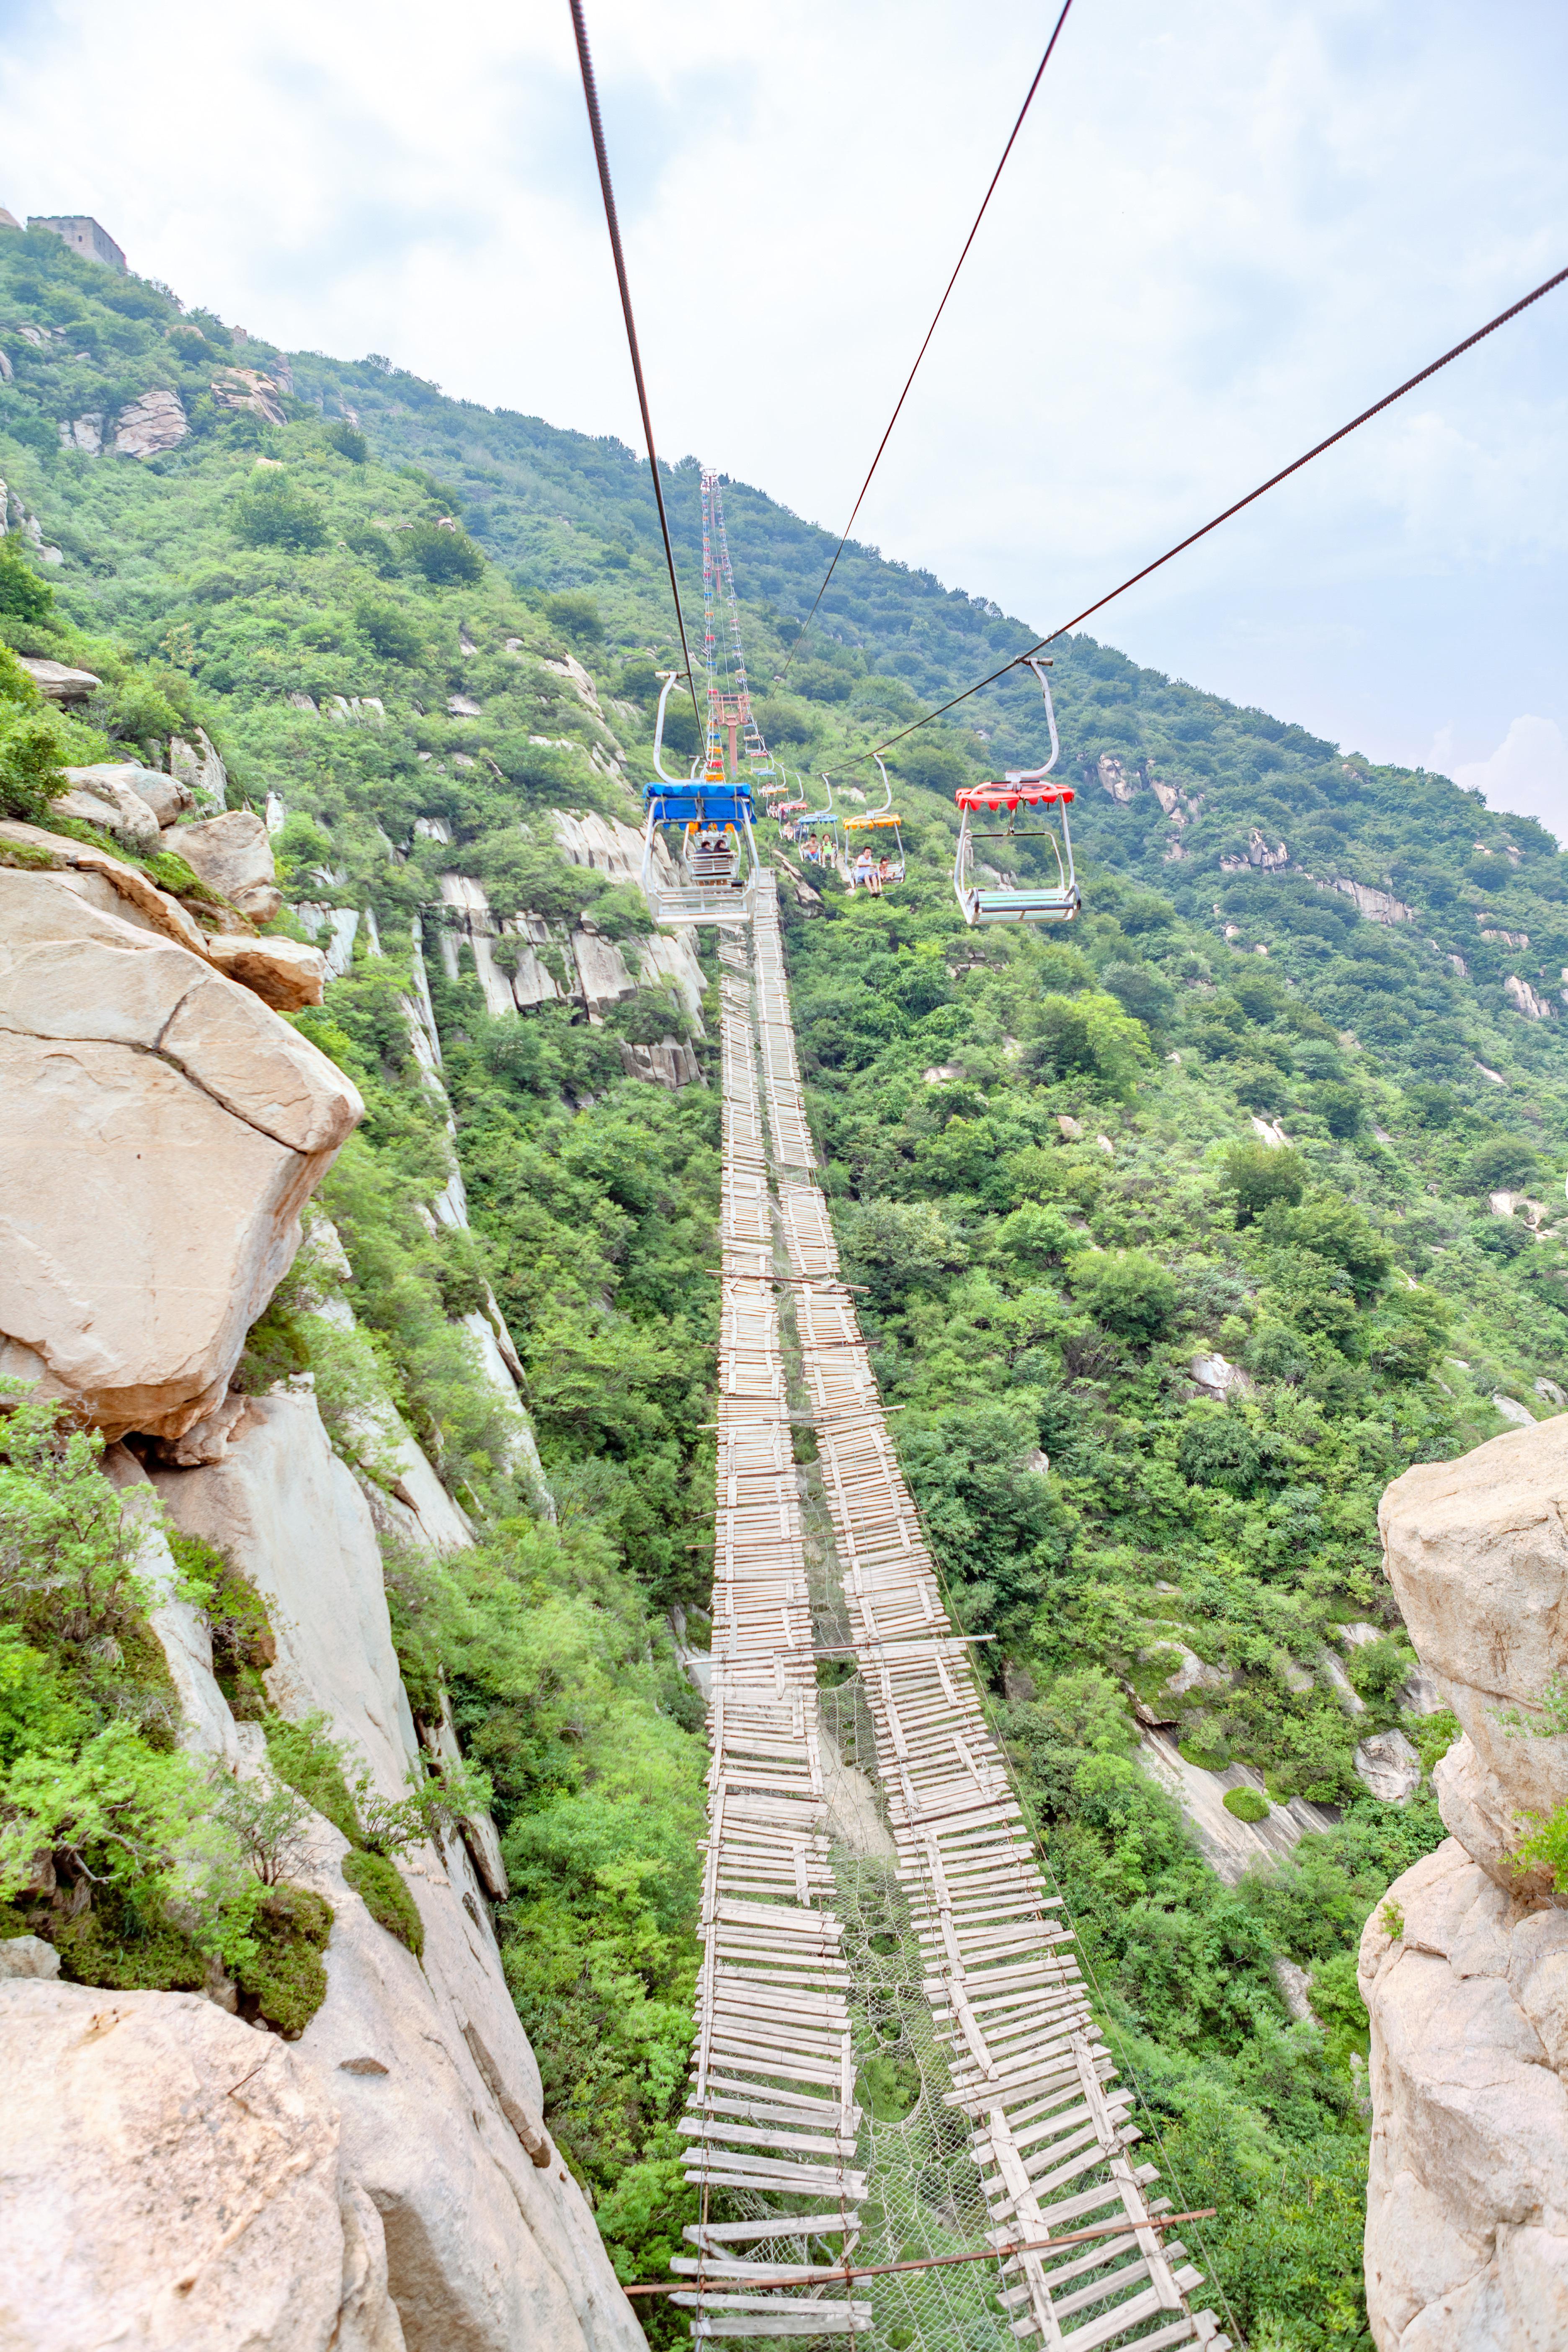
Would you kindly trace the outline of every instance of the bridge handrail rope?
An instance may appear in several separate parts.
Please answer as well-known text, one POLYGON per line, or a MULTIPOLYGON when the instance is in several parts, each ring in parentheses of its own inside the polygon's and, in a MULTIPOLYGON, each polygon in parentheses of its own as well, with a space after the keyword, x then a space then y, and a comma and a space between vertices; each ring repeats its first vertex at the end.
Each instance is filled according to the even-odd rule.
POLYGON ((799 1348, 856 1662, 869 1706, 900 1885, 924 1967, 922 1990, 952 2074, 945 2104, 968 2121, 989 2210, 1008 2332, 1065 2352, 1197 2347, 1229 2352, 1215 2314, 1192 2305, 1202 2275, 1164 2231, 1170 2200, 1149 2201, 1157 2168, 1131 2156, 1141 2135, 1095 2022, 1058 1895, 1047 1891, 962 1638, 954 1634, 890 1437, 818 1185, 790 1013, 773 874, 763 872, 753 915, 754 1024, 742 946, 721 948, 724 1065, 723 1270, 710 1789, 713 1805, 704 1894, 705 1962, 688 2136, 701 2140, 688 2175, 703 2188, 693 2334, 853 2335, 870 2331, 873 2308, 843 2275, 846 2301, 824 2304, 826 2264, 810 2265, 806 2240, 837 2233, 847 2266, 868 2189, 852 2164, 858 2122, 841 1919, 818 1906, 831 1884, 821 1770, 823 1744, 799 1507, 795 1499, 771 1220, 776 1203, 786 1245, 799 1348), (790 2195, 837 2193, 837 2212, 712 2223, 709 2200, 721 2186, 790 2195), (812 2282, 779 2289, 779 2257, 750 2265, 718 2250, 794 2237, 812 2282), (794 1887, 780 1848, 758 1842, 763 1823, 731 1814, 741 1790, 767 1797, 766 1826, 796 1838, 794 1887), (1102 2217, 1120 2226, 1059 2259, 1021 2249, 1102 2217), (749 2019, 748 2065, 731 2069, 735 2094, 721 2110, 711 2094, 738 2019, 749 2019), (768 2134, 736 2127, 749 2106, 784 2151, 767 2167, 745 2153, 768 2134))

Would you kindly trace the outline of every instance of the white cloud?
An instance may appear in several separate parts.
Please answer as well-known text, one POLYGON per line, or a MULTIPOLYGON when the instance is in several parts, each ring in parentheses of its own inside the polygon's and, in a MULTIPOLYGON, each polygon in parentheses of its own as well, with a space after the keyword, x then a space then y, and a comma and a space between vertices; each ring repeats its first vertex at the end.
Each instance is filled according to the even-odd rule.
MULTIPOLYGON (((1487 760, 1455 765, 1448 772, 1464 789, 1479 789, 1490 807, 1510 814, 1534 817, 1562 842, 1568 841, 1568 739, 1556 720, 1527 714, 1514 719, 1500 744, 1487 760)), ((1443 740, 1441 734, 1434 746, 1435 759, 1443 740)))
MULTIPOLYGON (((1075 11, 860 520, 865 537, 1041 625, 1058 623, 1554 267, 1548 225, 1568 210, 1568 161, 1554 116, 1568 52, 1562 0, 1510 0, 1479 44, 1460 0, 1219 0, 1173 17, 1166 0, 1098 0, 1075 11)), ((58 0, 24 12, 0 65, 7 204, 16 211, 93 210, 142 268, 258 331, 350 356, 375 348, 460 394, 637 442, 637 425, 564 8, 479 0, 448 21, 415 0, 276 0, 263 12, 161 0, 156 23, 112 0, 58 0)), ((1043 23, 1031 0, 996 0, 980 17, 953 0, 592 0, 589 16, 660 446, 672 457, 693 449, 831 527, 846 514, 1039 53, 1043 23)), ((1553 709, 1545 619, 1568 572, 1568 294, 1556 296, 1093 625, 1148 659, 1365 746, 1426 740, 1463 636, 1474 739, 1493 740, 1510 710, 1553 709), (1536 570, 1524 620, 1496 588, 1536 570)))

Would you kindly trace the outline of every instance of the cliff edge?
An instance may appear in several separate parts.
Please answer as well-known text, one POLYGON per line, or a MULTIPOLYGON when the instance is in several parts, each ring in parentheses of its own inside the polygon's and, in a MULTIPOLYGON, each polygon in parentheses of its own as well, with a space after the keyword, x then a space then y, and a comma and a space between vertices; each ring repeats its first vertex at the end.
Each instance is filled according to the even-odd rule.
POLYGON ((1370 2084, 1373 2108, 1365 2255, 1368 2308, 1377 2352, 1547 2352, 1568 2342, 1568 1903, 1551 1866, 1521 1867, 1517 1855, 1523 1836, 1568 1802, 1568 1737, 1555 1704, 1568 1644, 1568 1419, 1500 1436, 1457 1461, 1413 1468, 1387 1489, 1380 1516, 1388 1573, 1418 1655, 1441 1684, 1463 1731, 1434 1774, 1447 1841, 1395 1881, 1363 1931, 1359 1983, 1371 2017, 1370 2084))
MULTIPOLYGON (((539 2072, 510 1998, 485 1892, 505 1889, 493 1824, 431 1814, 422 1833, 366 1853, 329 1804, 300 1806, 283 1892, 319 1917, 325 1990, 301 2025, 276 2028, 215 1960, 203 1990, 166 1990, 63 1979, 52 1918, 80 1916, 98 1888, 59 1886, 47 1850, 23 1882, 44 1931, 0 1937, 0 2334, 21 2352, 108 2343, 182 2352, 639 2352, 645 2342, 579 2189, 543 2126, 539 2072)), ((4 1410, 40 1396, 101 1436, 142 1606, 168 1667, 168 1740, 205 1773, 216 1813, 231 1787, 277 1793, 268 1739, 289 1728, 361 1775, 347 1811, 405 1806, 427 1769, 393 1643, 375 1520, 365 1486, 333 1449, 307 1383, 250 1396, 231 1386, 246 1337, 300 1248, 301 1210, 362 1112, 354 1087, 267 1001, 98 875, 0 867, 0 1066, 8 1114, 0 1159, 0 1370, 10 1376, 4 1410), (209 1617, 185 1596, 170 1536, 200 1538, 266 1609, 265 1700, 237 1717, 216 1674, 209 1617)), ((406 1435, 405 1535, 426 1538, 437 1496, 460 1543, 467 1529, 406 1435)))

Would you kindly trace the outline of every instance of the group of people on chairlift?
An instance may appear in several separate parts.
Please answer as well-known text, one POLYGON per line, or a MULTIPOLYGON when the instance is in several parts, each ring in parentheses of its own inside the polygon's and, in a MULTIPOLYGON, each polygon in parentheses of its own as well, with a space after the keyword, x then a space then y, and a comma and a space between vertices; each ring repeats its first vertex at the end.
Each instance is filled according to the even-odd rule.
POLYGON ((885 886, 903 879, 902 861, 885 854, 879 854, 872 845, 867 844, 847 868, 847 877, 852 893, 858 887, 865 887, 874 895, 880 895, 885 886))

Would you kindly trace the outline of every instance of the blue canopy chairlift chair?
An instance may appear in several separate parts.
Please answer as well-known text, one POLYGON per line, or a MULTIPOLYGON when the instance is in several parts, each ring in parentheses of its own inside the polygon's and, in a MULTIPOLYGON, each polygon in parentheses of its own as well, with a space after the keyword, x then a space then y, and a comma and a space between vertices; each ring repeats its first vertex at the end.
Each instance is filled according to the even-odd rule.
POLYGON ((829 777, 825 773, 822 780, 826 790, 826 804, 819 809, 806 811, 796 817, 795 837, 802 844, 803 856, 808 862, 821 866, 831 866, 842 870, 841 819, 833 806, 833 790, 829 777))
POLYGON ((954 796, 962 819, 953 870, 954 892, 967 925, 975 926, 1006 923, 1052 923, 1071 921, 1082 907, 1075 874, 1067 811, 1075 797, 1072 787, 1046 782, 1059 755, 1059 743, 1046 670, 1050 663, 1030 656, 1028 663, 1042 688, 1051 745, 1050 759, 1037 771, 1009 772, 1002 781, 961 789, 954 796), (974 882, 973 844, 974 840, 1041 838, 1048 844, 1058 871, 1045 884, 1023 879, 1014 887, 982 887, 974 882), (1003 831, 974 833, 972 824, 975 815, 1005 813, 1009 820, 1003 831), (1021 808, 1043 820, 1038 824, 1019 825, 1016 815, 1021 808))
POLYGON ((752 828, 752 804, 747 782, 715 784, 699 777, 676 783, 651 782, 644 787, 646 815, 641 885, 656 921, 664 926, 745 923, 752 919, 759 860, 752 828), (675 833, 669 847, 676 862, 677 878, 671 883, 658 871, 657 843, 662 828, 675 833))

